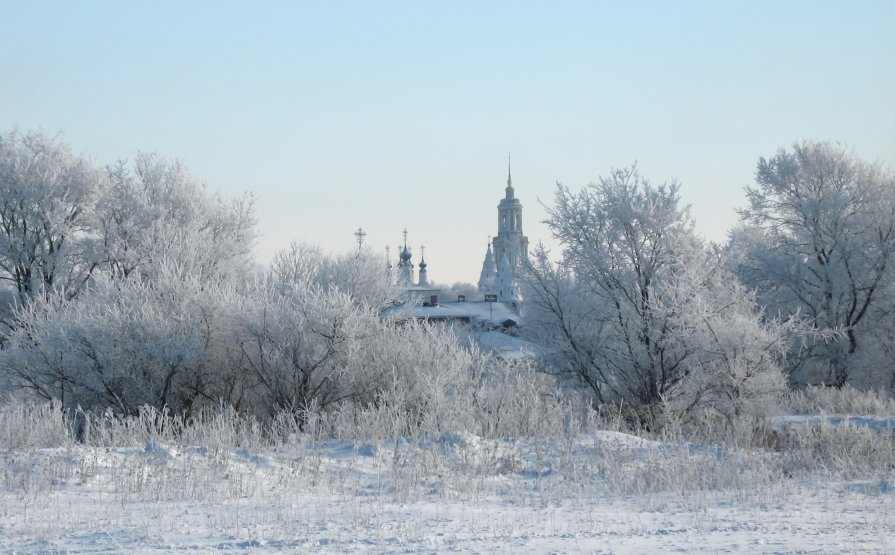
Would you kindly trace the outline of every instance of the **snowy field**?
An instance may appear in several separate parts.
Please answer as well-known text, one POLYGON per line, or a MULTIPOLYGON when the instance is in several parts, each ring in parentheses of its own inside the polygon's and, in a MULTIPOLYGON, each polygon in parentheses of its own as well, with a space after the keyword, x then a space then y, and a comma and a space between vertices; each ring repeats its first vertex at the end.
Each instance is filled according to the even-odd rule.
POLYGON ((895 490, 891 470, 868 477, 843 479, 848 469, 804 469, 804 459, 771 451, 740 451, 688 444, 650 441, 618 432, 600 431, 553 439, 486 440, 470 435, 444 435, 428 439, 368 442, 320 441, 298 436, 280 446, 230 447, 223 443, 184 447, 153 441, 124 447, 69 445, 57 448, 3 449, 0 470, 0 551, 22 553, 161 552, 456 553, 895 553, 895 490))

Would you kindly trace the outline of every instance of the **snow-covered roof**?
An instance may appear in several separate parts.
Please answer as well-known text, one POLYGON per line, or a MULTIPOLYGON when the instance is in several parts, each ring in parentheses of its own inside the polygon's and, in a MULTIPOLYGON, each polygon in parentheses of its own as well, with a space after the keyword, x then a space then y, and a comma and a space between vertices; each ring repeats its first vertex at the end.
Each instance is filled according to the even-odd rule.
MULTIPOLYGON (((390 307, 384 311, 384 315, 393 317, 400 320, 409 319, 470 322, 490 322, 492 326, 503 326, 508 320, 518 324, 522 321, 515 303, 505 302, 467 301, 468 302, 450 301, 433 305, 407 303, 390 307)), ((541 347, 528 341, 497 331, 486 329, 486 331, 473 331, 470 337, 480 348, 506 360, 515 360, 538 357, 542 352, 541 347)))
POLYGON ((509 320, 517 324, 521 322, 521 317, 515 304, 509 302, 461 301, 450 301, 433 305, 423 304, 411 304, 407 303, 391 307, 385 310, 385 314, 401 319, 460 320, 489 322, 495 325, 502 325, 509 320))
POLYGON ((401 289, 406 292, 412 293, 429 294, 436 294, 440 292, 440 289, 427 286, 413 285, 403 286, 402 285, 401 289))

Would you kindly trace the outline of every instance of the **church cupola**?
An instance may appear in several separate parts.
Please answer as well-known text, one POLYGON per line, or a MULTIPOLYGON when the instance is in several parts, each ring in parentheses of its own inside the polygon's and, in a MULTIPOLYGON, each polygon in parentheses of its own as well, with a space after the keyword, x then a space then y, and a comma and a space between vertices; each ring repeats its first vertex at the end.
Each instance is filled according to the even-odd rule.
POLYGON ((413 285, 413 270, 414 266, 411 260, 412 258, 412 254, 407 244, 407 232, 406 228, 403 232, 404 244, 402 249, 399 245, 400 253, 399 252, 398 272, 398 281, 405 285, 413 285))
POLYGON ((427 264, 424 257, 425 248, 424 244, 420 246, 421 256, 421 260, 419 266, 419 270, 418 279, 419 279, 418 286, 423 287, 428 286, 427 269, 427 264))

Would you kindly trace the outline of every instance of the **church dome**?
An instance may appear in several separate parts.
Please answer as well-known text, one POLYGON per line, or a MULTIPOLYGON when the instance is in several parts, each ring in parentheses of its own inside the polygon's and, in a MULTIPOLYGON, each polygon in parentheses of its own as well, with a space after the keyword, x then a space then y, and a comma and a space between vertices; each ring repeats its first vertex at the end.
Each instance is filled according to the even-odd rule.
POLYGON ((412 257, 412 255, 407 247, 405 246, 399 256, 402 261, 409 261, 412 257))

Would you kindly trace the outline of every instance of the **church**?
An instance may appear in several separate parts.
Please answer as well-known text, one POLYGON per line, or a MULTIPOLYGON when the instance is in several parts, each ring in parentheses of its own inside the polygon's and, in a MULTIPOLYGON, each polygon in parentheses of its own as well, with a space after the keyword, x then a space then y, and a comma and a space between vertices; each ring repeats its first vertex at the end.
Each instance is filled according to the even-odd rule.
POLYGON ((538 356, 541 348, 517 336, 523 321, 522 298, 518 278, 528 255, 529 239, 523 234, 522 205, 516 196, 512 181, 511 169, 508 163, 508 174, 504 197, 497 206, 497 234, 489 239, 475 297, 469 300, 463 295, 453 298, 440 299, 438 290, 429 283, 425 251, 422 246, 418 273, 415 277, 411 249, 407 243, 407 230, 404 231, 404 243, 398 247, 398 260, 394 268, 388 259, 386 264, 388 273, 403 292, 402 300, 383 311, 383 315, 396 320, 415 320, 461 326, 467 330, 481 348, 502 358, 512 360, 538 356))
POLYGON ((529 241, 522 228, 522 205, 519 199, 515 197, 515 191, 512 184, 511 168, 508 161, 508 175, 505 196, 498 204, 498 234, 489 241, 478 284, 478 290, 481 295, 496 295, 499 301, 521 301, 517 276, 520 266, 527 260, 529 241))
MULTIPOLYGON (((516 196, 512 181, 511 167, 508 160, 508 173, 505 194, 497 206, 497 235, 489 239, 477 287, 478 295, 475 301, 494 301, 512 303, 517 308, 522 299, 518 281, 518 274, 523 263, 527 261, 529 244, 528 237, 524 235, 522 221, 522 204, 516 196)), ((433 289, 428 281, 428 266, 425 260, 425 248, 421 246, 421 256, 418 275, 415 280, 412 252, 407 243, 407 229, 403 233, 404 243, 398 247, 399 252, 397 265, 393 267, 390 257, 390 249, 386 247, 387 254, 386 269, 396 282, 410 297, 423 298, 429 297, 429 304, 437 304, 438 289, 433 289)), ((457 302, 463 302, 467 299, 458 299, 457 302)))

